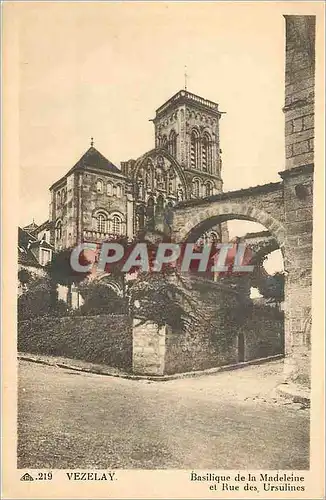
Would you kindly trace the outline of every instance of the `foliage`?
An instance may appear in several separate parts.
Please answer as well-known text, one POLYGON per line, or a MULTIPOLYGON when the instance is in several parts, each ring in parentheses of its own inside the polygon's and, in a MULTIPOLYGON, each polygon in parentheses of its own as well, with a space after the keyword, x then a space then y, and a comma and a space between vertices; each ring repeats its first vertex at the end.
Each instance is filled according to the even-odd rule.
POLYGON ((33 281, 33 274, 28 270, 24 268, 23 268, 18 271, 18 280, 19 280, 21 284, 26 285, 30 282, 33 281))
MULTIPOLYGON (((77 284, 84 280, 89 273, 81 273, 73 270, 70 263, 70 258, 73 248, 66 248, 54 254, 52 260, 45 267, 46 271, 54 283, 70 287, 73 284, 77 284)), ((79 261, 83 261, 83 265, 89 263, 83 253, 79 261)))
POLYGON ((140 319, 140 323, 144 323, 148 321, 155 323, 160 327, 167 324, 174 328, 181 329, 186 325, 189 324, 194 316, 194 302, 191 297, 191 290, 185 278, 181 278, 174 269, 170 269, 163 273, 141 273, 138 279, 130 286, 130 302, 133 308, 133 313, 135 317, 140 319))
MULTIPOLYGON (((52 260, 45 267, 46 272, 50 278, 53 285, 52 295, 53 299, 53 307, 58 307, 54 304, 57 302, 56 286, 59 284, 68 287, 67 304, 69 310, 71 307, 71 288, 73 284, 77 284, 83 281, 90 272, 81 273, 73 270, 70 263, 70 258, 73 248, 66 248, 54 254, 52 260)), ((79 260, 83 265, 90 263, 83 252, 79 260)))
POLYGON ((283 273, 278 272, 273 275, 268 275, 261 279, 258 283, 258 289, 262 296, 267 299, 271 302, 280 303, 284 301, 284 285, 285 279, 283 273))
POLYGON ((94 282, 80 284, 78 288, 85 302, 81 307, 79 313, 82 315, 88 315, 107 314, 111 313, 118 314, 123 314, 126 310, 127 306, 126 302, 123 298, 119 297, 109 284, 101 281, 92 281, 94 282))
POLYGON ((18 299, 18 319, 21 320, 28 319, 37 316, 42 316, 50 313, 52 308, 51 291, 51 283, 48 277, 34 277, 29 282, 29 287, 18 299))

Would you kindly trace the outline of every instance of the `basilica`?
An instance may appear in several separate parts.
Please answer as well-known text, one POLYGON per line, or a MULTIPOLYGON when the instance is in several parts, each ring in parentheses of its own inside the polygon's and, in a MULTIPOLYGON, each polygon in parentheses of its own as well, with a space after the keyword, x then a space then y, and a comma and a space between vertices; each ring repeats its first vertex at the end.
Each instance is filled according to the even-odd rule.
MULTIPOLYGON (((92 139, 90 147, 73 167, 62 177, 54 182, 50 188, 50 219, 39 226, 33 224, 23 228, 44 245, 45 241, 54 252, 73 246, 81 242, 99 242, 122 236, 132 239, 142 231, 154 229, 154 220, 168 207, 172 207, 178 202, 192 198, 201 198, 222 192, 221 159, 219 124, 222 113, 216 103, 181 89, 158 109, 153 120, 155 136, 154 148, 137 159, 131 159, 121 162, 121 169, 115 165, 95 148, 92 139)), ((201 236, 206 240, 221 241, 223 228, 219 226, 201 236)))

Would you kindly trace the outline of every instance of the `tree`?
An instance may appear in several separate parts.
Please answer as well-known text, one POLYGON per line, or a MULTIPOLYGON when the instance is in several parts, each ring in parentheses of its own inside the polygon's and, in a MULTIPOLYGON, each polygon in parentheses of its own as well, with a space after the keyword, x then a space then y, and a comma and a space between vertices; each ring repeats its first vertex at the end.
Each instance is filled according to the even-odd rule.
POLYGON ((23 294, 18 297, 18 320, 24 320, 37 316, 42 316, 50 313, 52 304, 51 297, 51 283, 48 277, 39 277, 31 278, 28 283, 29 284, 28 289, 23 294))
MULTIPOLYGON (((70 263, 70 258, 73 248, 66 248, 54 254, 51 262, 48 263, 45 267, 45 269, 56 289, 58 284, 65 286, 67 286, 68 290, 67 299, 67 304, 70 309, 71 307, 71 289, 73 284, 77 285, 77 284, 81 282, 87 277, 90 272, 85 272, 81 273, 73 270, 70 263)), ((80 261, 83 265, 90 263, 83 252, 80 257, 80 261)))
POLYGON ((261 294, 265 298, 270 302, 279 304, 284 301, 284 287, 285 279, 283 273, 278 272, 272 275, 268 275, 258 281, 258 289, 261 294))
POLYGON ((117 294, 108 283, 101 281, 96 281, 96 280, 89 283, 81 283, 78 288, 84 300, 84 304, 80 307, 80 313, 83 315, 93 315, 107 313, 121 314, 125 312, 127 307, 127 304, 125 299, 117 295, 117 294))
POLYGON ((26 285, 32 281, 33 281, 33 277, 32 273, 28 270, 24 268, 23 268, 18 271, 18 279, 22 285, 26 285))
POLYGON ((167 267, 166 272, 152 273, 149 272, 141 273, 138 278, 130 287, 130 302, 133 315, 140 320, 140 325, 148 321, 156 324, 160 327, 167 324, 176 329, 182 329, 185 325, 189 324, 194 317, 194 302, 191 297, 191 288, 184 277, 182 279, 175 269, 167 267))

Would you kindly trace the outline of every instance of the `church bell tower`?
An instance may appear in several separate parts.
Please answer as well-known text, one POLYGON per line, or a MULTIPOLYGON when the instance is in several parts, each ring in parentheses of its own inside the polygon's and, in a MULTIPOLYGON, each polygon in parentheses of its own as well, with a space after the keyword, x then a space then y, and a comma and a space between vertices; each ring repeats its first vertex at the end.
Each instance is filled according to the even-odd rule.
POLYGON ((221 192, 222 188, 221 170, 219 121, 222 115, 217 103, 211 101, 184 90, 180 90, 157 110, 153 121, 155 126, 155 147, 166 149, 177 161, 190 179, 195 175, 203 180, 212 179, 216 192, 221 192))

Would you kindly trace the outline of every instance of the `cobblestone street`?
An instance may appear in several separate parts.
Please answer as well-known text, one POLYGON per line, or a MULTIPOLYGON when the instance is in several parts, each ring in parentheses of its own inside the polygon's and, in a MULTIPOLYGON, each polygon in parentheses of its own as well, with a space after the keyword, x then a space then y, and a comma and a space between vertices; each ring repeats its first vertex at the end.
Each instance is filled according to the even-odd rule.
POLYGON ((55 367, 20 361, 18 468, 123 468, 270 469, 307 469, 309 465, 309 410, 301 406, 279 398, 274 389, 281 381, 282 360, 211 375, 160 382, 152 382, 144 380, 132 380, 74 372, 55 367))

